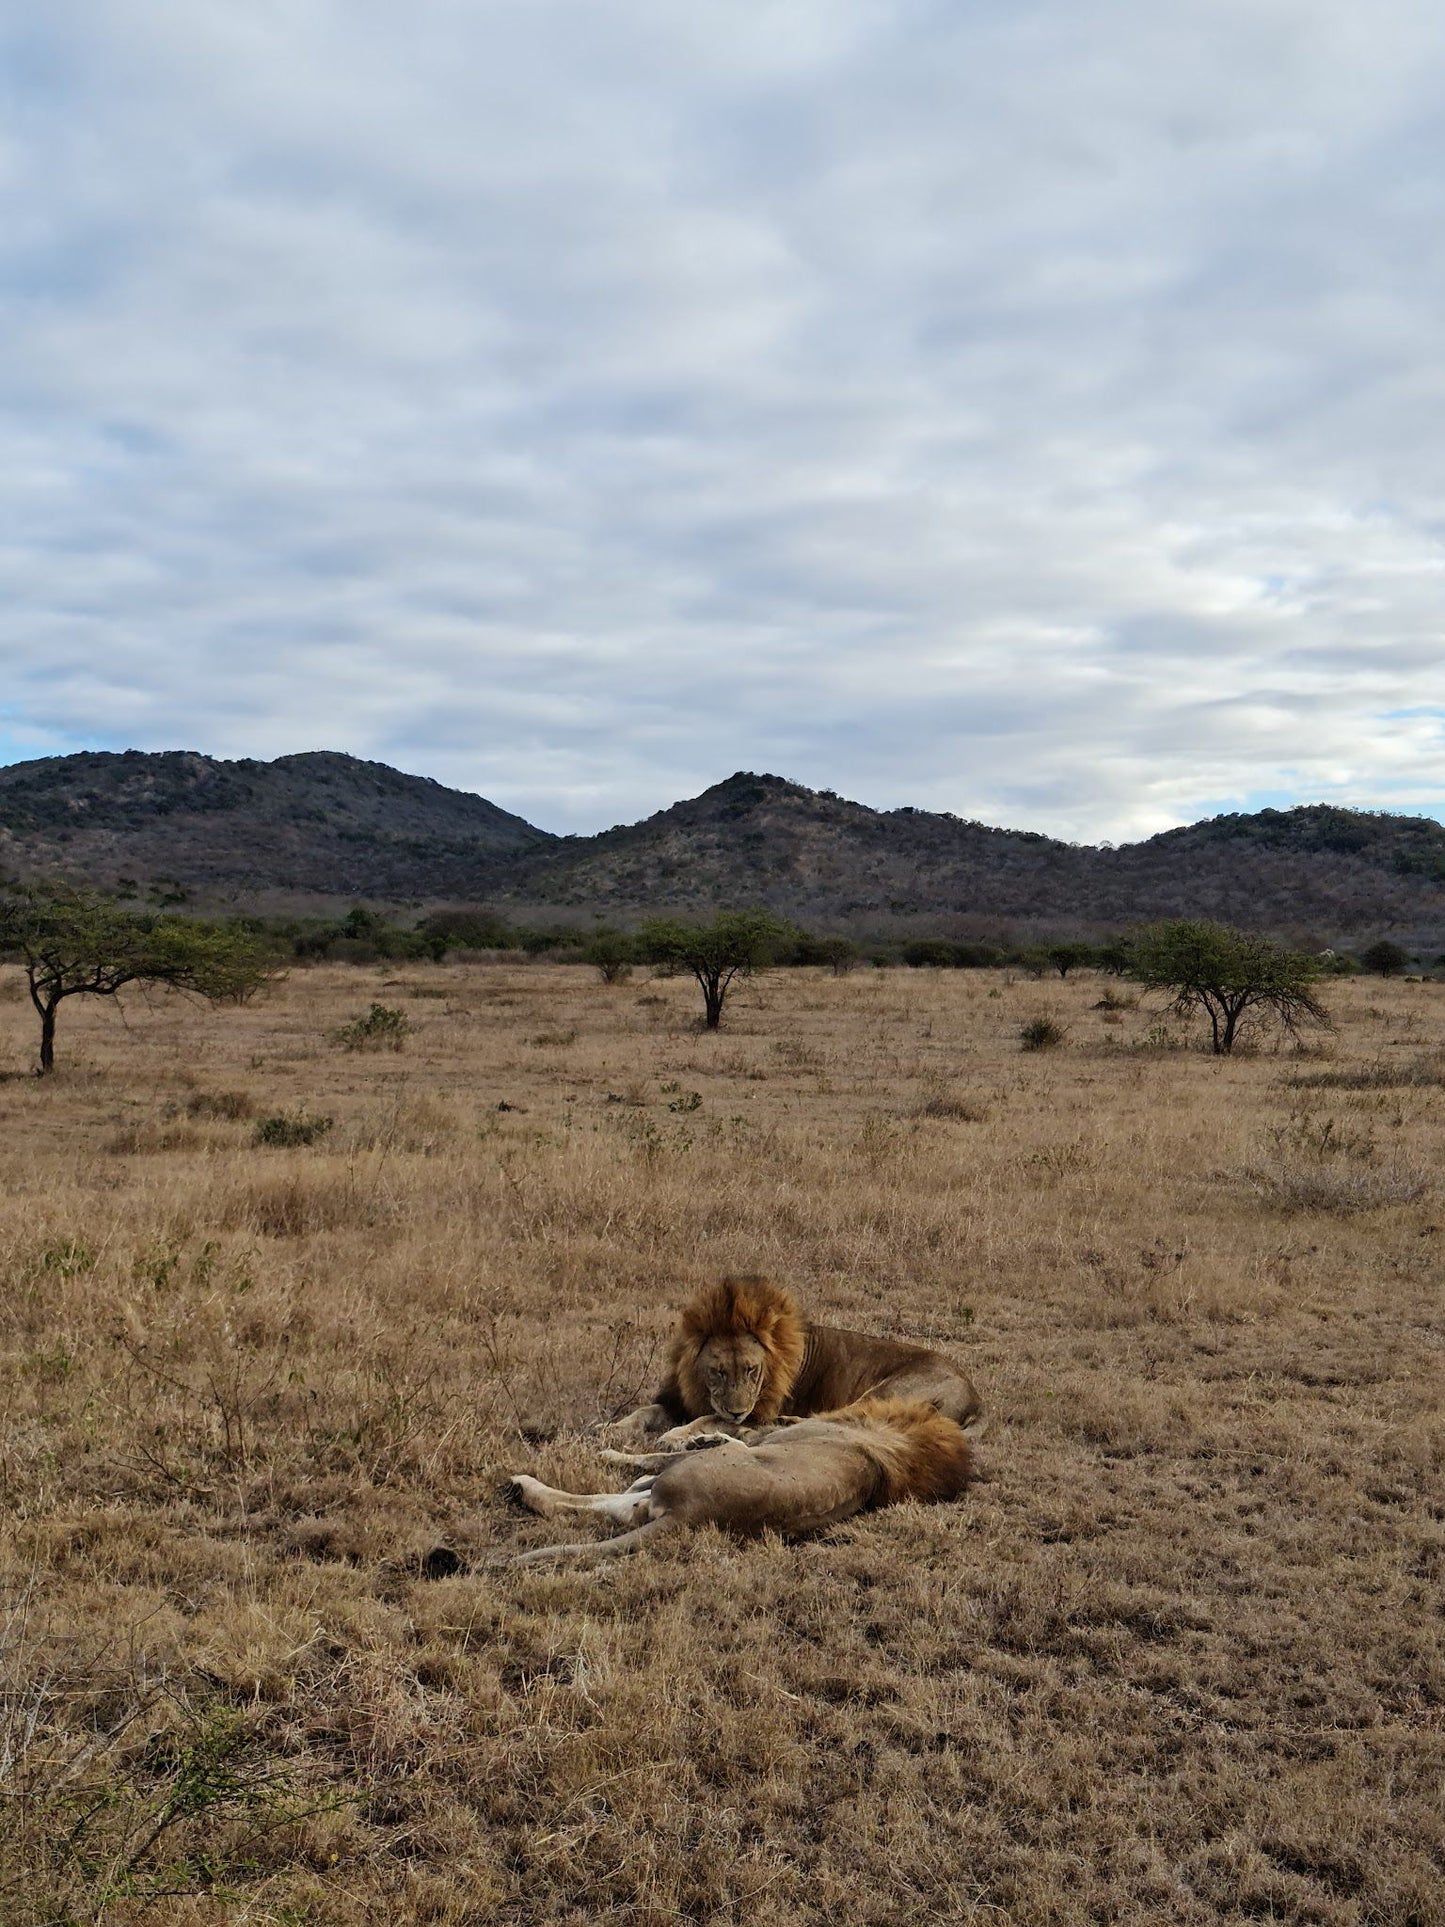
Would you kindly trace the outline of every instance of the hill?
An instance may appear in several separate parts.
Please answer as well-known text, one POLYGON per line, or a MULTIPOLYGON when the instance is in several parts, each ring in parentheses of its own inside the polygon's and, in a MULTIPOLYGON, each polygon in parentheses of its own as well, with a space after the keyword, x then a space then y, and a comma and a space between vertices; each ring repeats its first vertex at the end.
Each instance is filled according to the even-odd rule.
POLYGON ((478 893, 496 861, 548 843, 549 835, 476 795, 336 752, 312 752, 263 761, 225 761, 190 752, 142 752, 72 754, 0 768, 0 866, 22 873, 50 872, 92 885, 209 902, 264 903, 290 896, 401 901, 478 893))
POLYGON ((1099 930, 1153 917, 1196 913, 1319 942, 1389 933, 1410 944, 1445 949, 1445 827, 1432 819, 1319 805, 1216 817, 1117 849, 1096 848, 910 808, 881 811, 774 776, 741 772, 642 821, 586 837, 554 837, 478 796, 333 752, 229 763, 185 751, 56 757, 0 769, 0 867, 20 873, 56 872, 99 887, 208 905, 320 907, 359 901, 393 904, 491 903, 519 917, 540 913, 568 921, 760 903, 812 925, 893 934, 925 928, 956 935, 1099 930))
POLYGON ((514 901, 633 914, 656 908, 702 910, 717 903, 761 903, 806 921, 874 929, 928 926, 967 936, 1007 923, 1017 930, 1114 927, 1141 919, 1194 913, 1323 940, 1389 930, 1423 942, 1445 938, 1445 827, 1433 820, 1319 806, 1219 817, 1118 849, 1096 848, 908 808, 881 812, 771 776, 742 773, 642 822, 583 839, 561 838, 519 861, 505 888, 514 901))

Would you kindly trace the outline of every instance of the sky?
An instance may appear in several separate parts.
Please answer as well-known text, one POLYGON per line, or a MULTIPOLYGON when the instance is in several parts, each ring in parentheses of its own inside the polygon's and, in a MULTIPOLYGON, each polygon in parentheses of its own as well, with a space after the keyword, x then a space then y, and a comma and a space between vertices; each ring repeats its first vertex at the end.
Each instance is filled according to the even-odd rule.
POLYGON ((0 8, 0 762, 85 748, 193 748, 229 758, 338 748, 481 793, 554 831, 590 831, 659 809, 743 767, 887 806, 910 804, 1086 841, 1124 841, 1222 810, 1320 799, 1445 815, 1445 17, 1434 0, 1098 0, 277 0, 50 0, 0 8))

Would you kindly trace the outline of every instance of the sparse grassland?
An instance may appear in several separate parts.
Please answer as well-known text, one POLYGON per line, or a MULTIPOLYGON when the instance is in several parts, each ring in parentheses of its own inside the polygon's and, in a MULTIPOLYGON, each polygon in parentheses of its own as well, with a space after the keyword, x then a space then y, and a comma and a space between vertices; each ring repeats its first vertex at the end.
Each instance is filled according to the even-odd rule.
POLYGON ((1149 1005, 1102 999, 1098 977, 1010 984, 998 972, 782 972, 738 987, 719 1036, 699 1034, 691 980, 600 985, 590 969, 417 966, 402 980, 340 967, 297 973, 260 1003, 216 1013, 170 999, 74 1012, 55 1078, 19 1075, 33 1047, 29 1007, 0 993, 0 1442, 0 1921, 404 1927, 404 1923, 1014 1923, 1021 1927, 1260 1921, 1434 1927, 1445 1917, 1445 1191, 1441 1187, 1445 990, 1350 981, 1330 990, 1340 1030, 1312 1051, 1201 1056, 1149 1005), (506 1511, 498 1485, 514 1469, 579 1487, 604 1482, 587 1427, 649 1389, 677 1300, 725 1268, 768 1269, 826 1317, 953 1350, 992 1408, 982 1482, 961 1505, 882 1512, 812 1544, 740 1547, 710 1533, 597 1573, 469 1570, 483 1551, 541 1543, 549 1528, 506 1511), (331 1038, 375 994, 410 1014, 405 1053, 338 1052, 331 1038), (257 1119, 334 1118, 310 1143, 259 1143, 257 1119), (1068 1032, 1057 1050, 1020 1052, 1019 1026, 1042 1015, 1068 1032))

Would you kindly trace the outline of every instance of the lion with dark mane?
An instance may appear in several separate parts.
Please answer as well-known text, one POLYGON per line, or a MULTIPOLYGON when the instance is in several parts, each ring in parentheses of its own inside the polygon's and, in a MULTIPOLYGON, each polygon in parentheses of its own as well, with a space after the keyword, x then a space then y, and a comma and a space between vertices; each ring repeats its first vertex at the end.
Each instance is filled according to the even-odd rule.
POLYGON ((552 1488, 524 1474, 514 1477, 510 1486, 521 1503, 541 1515, 593 1513, 627 1529, 610 1540, 556 1544, 515 1556, 513 1564, 567 1558, 597 1559, 627 1553, 662 1535, 710 1523, 745 1538, 773 1530, 789 1538, 818 1531, 863 1512, 907 1500, 942 1501, 958 1497, 971 1474, 971 1443, 959 1425, 922 1400, 865 1399, 842 1409, 777 1429, 752 1442, 723 1436, 696 1439, 689 1448, 642 1458, 645 1474, 621 1494, 575 1494, 552 1488))
POLYGON ((683 1309, 670 1351, 668 1369, 651 1402, 621 1419, 614 1434, 620 1441, 681 1444, 703 1432, 733 1432, 838 1410, 865 1398, 921 1401, 971 1432, 979 1431, 983 1405, 970 1379, 944 1355, 924 1347, 807 1321, 790 1292, 760 1276, 733 1276, 705 1288, 683 1309))

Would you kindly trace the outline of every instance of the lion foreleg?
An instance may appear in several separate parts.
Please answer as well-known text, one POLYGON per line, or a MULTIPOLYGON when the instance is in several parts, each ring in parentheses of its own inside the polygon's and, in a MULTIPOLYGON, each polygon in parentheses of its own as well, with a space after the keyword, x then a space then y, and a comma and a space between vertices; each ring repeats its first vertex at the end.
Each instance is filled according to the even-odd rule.
POLYGON ((604 1448, 599 1451, 599 1457, 607 1462, 641 1470, 654 1476, 672 1464, 685 1453, 726 1447, 748 1451, 766 1432, 740 1439, 728 1433, 710 1431, 691 1435, 666 1451, 661 1450, 648 1454, 627 1453, 604 1448))
POLYGON ((620 1446, 642 1444, 662 1433, 668 1426, 670 1414, 661 1404, 651 1402, 618 1419, 604 1424, 601 1428, 603 1435, 611 1438, 620 1446))
POLYGON ((683 1424, 677 1425, 666 1431, 654 1442, 659 1451, 684 1449, 697 1440, 711 1437, 733 1440, 746 1436, 746 1426, 711 1413, 683 1424))

